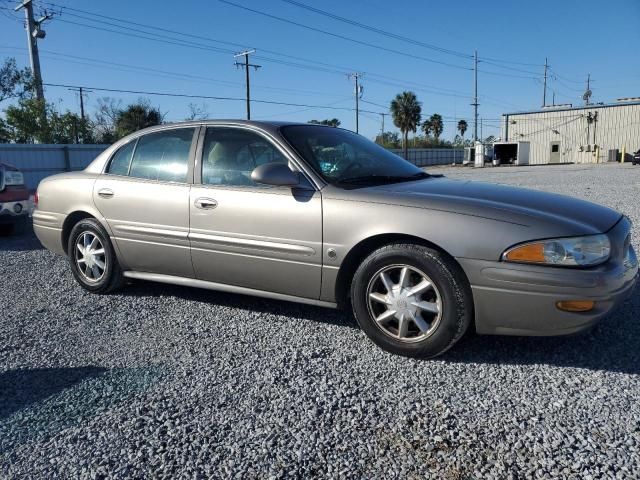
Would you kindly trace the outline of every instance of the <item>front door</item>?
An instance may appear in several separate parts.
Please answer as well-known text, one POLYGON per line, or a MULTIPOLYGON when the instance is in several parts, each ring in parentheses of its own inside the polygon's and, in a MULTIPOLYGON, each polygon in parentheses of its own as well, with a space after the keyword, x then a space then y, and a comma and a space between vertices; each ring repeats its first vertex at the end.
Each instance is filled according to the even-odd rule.
POLYGON ((189 161, 197 128, 177 128, 150 133, 121 147, 111 159, 106 172, 98 178, 94 186, 93 198, 97 208, 105 218, 112 232, 114 242, 120 253, 119 257, 125 269, 143 272, 158 273, 193 278, 188 236, 189 220, 189 161))
POLYGON ((307 298, 318 299, 320 292, 322 257, 322 234, 321 195, 309 184, 303 184, 298 188, 258 185, 251 180, 251 172, 258 165, 274 162, 290 163, 282 150, 260 133, 247 128, 237 127, 214 127, 207 128, 190 197, 190 230, 191 252, 196 278, 203 280, 307 298))
POLYGON ((561 162, 561 154, 560 152, 561 142, 557 141, 555 141, 550 143, 550 163, 556 164, 561 162))

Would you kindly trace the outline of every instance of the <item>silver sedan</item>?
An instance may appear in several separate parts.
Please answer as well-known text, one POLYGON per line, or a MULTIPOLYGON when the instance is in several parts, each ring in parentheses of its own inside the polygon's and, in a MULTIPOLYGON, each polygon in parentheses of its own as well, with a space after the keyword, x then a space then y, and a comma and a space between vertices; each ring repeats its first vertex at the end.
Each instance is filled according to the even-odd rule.
POLYGON ((638 277, 638 263, 630 241, 630 220, 614 210, 573 198, 505 186, 452 180, 429 174, 362 137, 342 129, 313 125, 264 122, 206 121, 153 127, 125 137, 102 153, 83 171, 52 176, 40 182, 33 229, 44 246, 68 257, 72 273, 83 288, 96 293, 113 292, 129 279, 149 280, 306 303, 322 306, 351 308, 361 328, 379 346, 391 352, 414 357, 431 357, 446 351, 472 326, 479 334, 562 335, 588 329, 620 303, 632 289, 638 277))

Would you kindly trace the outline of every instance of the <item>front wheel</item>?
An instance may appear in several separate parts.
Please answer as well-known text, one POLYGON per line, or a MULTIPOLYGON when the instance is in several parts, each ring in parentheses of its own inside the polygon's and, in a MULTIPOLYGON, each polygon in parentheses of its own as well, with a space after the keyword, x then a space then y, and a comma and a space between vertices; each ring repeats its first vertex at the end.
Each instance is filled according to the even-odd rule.
POLYGON ((351 298, 354 314, 361 328, 378 346, 390 352, 410 357, 429 358, 443 353, 456 343, 463 335, 471 322, 473 311, 472 297, 466 278, 458 266, 441 252, 421 245, 409 244, 391 244, 378 249, 365 259, 355 273, 351 288, 351 298))
POLYGON ((91 217, 79 221, 73 228, 69 236, 67 253, 71 269, 76 280, 83 288, 93 293, 109 293, 121 287, 124 282, 123 275, 107 233, 99 222, 91 217))

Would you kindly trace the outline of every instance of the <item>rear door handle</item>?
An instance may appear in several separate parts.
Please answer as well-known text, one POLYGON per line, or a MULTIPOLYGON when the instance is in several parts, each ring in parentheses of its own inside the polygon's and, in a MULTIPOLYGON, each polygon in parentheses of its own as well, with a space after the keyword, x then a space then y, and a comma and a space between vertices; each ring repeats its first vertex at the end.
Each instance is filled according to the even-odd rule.
POLYGON ((217 207, 218 203, 215 199, 208 198, 204 197, 200 197, 195 200, 194 203, 195 207, 201 209, 213 209, 217 207))
POLYGON ((107 198, 111 198, 115 195, 114 194, 113 190, 107 188, 103 188, 103 189, 98 190, 98 194, 100 197, 107 198))

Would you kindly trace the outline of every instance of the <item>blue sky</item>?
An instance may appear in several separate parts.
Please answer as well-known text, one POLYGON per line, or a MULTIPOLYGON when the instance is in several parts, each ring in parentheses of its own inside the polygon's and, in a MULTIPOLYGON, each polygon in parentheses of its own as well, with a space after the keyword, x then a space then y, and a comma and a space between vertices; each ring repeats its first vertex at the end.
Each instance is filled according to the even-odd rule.
MULTIPOLYGON (((252 73, 252 98, 290 103, 353 108, 353 86, 344 72, 364 72, 362 109, 382 113, 395 94, 406 89, 415 91, 427 115, 436 112, 445 117, 444 138, 453 138, 456 119, 467 119, 471 126, 473 81, 472 60, 392 38, 332 19, 280 0, 229 0, 237 4, 412 56, 407 56, 355 43, 298 27, 214 0, 170 2, 149 0, 96 2, 74 0, 51 0, 61 14, 46 24, 47 37, 39 43, 44 82, 121 89, 232 97, 244 97, 244 74, 233 66, 233 54, 222 50, 239 50, 241 46, 256 48, 262 68, 252 73), (233 45, 183 37, 183 41, 196 42, 195 48, 169 44, 88 28, 77 23, 118 30, 114 21, 70 9, 77 9, 227 42, 233 45), (306 69, 278 63, 271 59, 310 65, 306 69), (95 60, 126 65, 120 66, 101 64, 95 60), (278 54, 300 57, 306 60, 291 59, 278 54)), ((608 102, 620 97, 640 96, 640 66, 638 50, 640 43, 640 4, 639 0, 583 1, 480 1, 434 2, 367 0, 296 0, 307 5, 428 44, 470 56, 476 48, 481 58, 479 80, 480 116, 484 118, 483 135, 496 134, 501 113, 541 107, 543 63, 546 55, 550 63, 548 103, 556 90, 556 103, 581 104, 587 73, 592 73, 593 102, 608 102)), ((211 118, 244 118, 245 107, 242 101, 223 101, 147 96, 171 121, 185 119, 189 102, 205 106, 211 118)), ((353 111, 260 104, 252 104, 252 118, 302 121, 338 117, 346 128, 355 128, 353 111)), ((0 58, 14 55, 20 64, 27 65, 26 42, 21 15, 6 9, 18 2, 0 0, 0 58)), ((46 87, 46 97, 63 107, 78 111, 78 95, 64 88, 46 87)), ((364 112, 360 118, 360 132, 371 138, 381 129, 381 115, 364 112)), ((124 104, 137 100, 141 95, 92 91, 85 100, 90 113, 101 95, 119 98, 124 104)), ((391 119, 386 117, 385 130, 393 129, 391 119)), ((38 10, 46 6, 44 0, 36 0, 38 10)), ((168 32, 154 32, 176 38, 168 32)))

